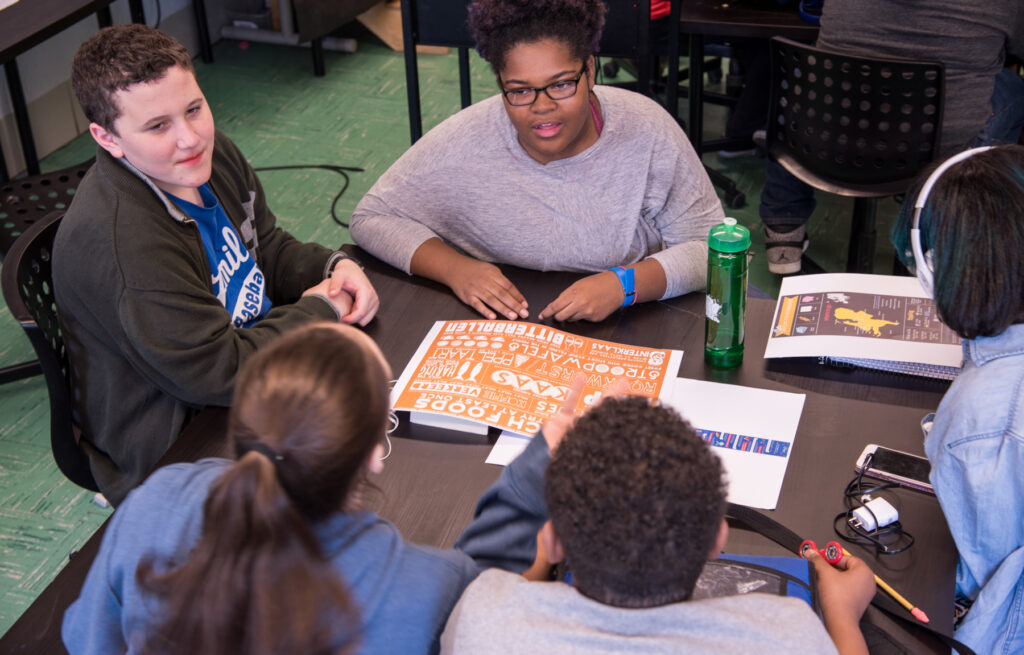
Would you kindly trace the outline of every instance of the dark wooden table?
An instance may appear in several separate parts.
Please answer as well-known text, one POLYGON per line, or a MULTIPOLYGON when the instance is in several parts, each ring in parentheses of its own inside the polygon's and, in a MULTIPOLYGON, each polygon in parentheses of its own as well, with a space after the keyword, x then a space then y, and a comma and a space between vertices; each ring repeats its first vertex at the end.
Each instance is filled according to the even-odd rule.
POLYGON ((782 8, 773 0, 687 0, 680 4, 680 31, 690 37, 689 81, 690 93, 688 136, 698 155, 702 155, 703 103, 703 57, 705 37, 756 39, 768 39, 774 36, 781 36, 799 41, 815 42, 819 27, 805 22, 800 18, 794 2, 782 8))
MULTIPOLYGON (((586 336, 639 345, 685 350, 680 375, 691 378, 808 394, 776 511, 767 513, 798 533, 821 543, 833 539, 832 519, 842 508, 842 490, 853 474, 853 463, 865 444, 875 442, 921 454, 920 416, 936 407, 946 386, 940 383, 855 370, 834 370, 801 361, 771 363, 763 358, 774 302, 751 299, 748 312, 747 352, 742 367, 728 372, 705 367, 702 356, 704 299, 699 293, 667 301, 645 304, 614 314, 604 322, 564 324, 557 327, 586 336)), ((501 468, 483 463, 494 435, 488 438, 409 425, 404 415, 383 474, 374 480, 380 491, 369 494, 365 504, 396 524, 410 541, 449 547, 471 518, 477 498, 498 475, 501 468)), ((874 570, 932 616, 933 624, 950 632, 956 552, 935 498, 910 491, 898 491, 901 520, 918 541, 909 552, 882 559, 847 543, 848 550, 868 560, 874 570)), ((377 340, 397 375, 403 369, 434 320, 479 318, 443 287, 397 271, 359 252, 382 299, 381 311, 366 331, 377 340)), ((58 630, 64 609, 75 599, 100 542, 102 528, 0 641, 0 652, 63 652, 58 630)), ((225 454, 225 409, 207 409, 194 420, 164 458, 162 464, 225 454)), ((506 273, 528 299, 533 315, 579 276, 565 273, 541 273, 506 267, 506 273)), ((753 533, 734 528, 727 551, 780 555, 780 548, 753 533)), ((871 619, 900 636, 914 652, 943 652, 928 640, 920 641, 874 614, 871 619)))
MULTIPOLYGON (((95 12, 100 28, 113 24, 109 7, 113 0, 21 0, 0 11, 0 60, 3 64, 28 175, 38 175, 40 170, 24 93, 16 60, 17 56, 64 30, 95 12)), ((204 0, 192 0, 202 59, 208 63, 213 62, 204 0)), ((146 23, 142 0, 128 0, 131 21, 135 23, 146 23)), ((0 181, 6 180, 11 174, 0 152, 0 181)), ((67 61, 69 71, 71 62, 67 61)))
MULTIPOLYGON (((0 11, 0 24, 4 25, 0 33, 0 60, 3 64, 28 175, 38 175, 40 171, 31 129, 26 102, 16 61, 17 56, 78 22, 90 14, 96 13, 100 28, 112 24, 109 6, 113 0, 22 0, 0 11)), ((133 19, 142 23, 142 9, 141 0, 129 0, 133 19)), ((0 180, 7 179, 9 172, 0 154, 0 180)))

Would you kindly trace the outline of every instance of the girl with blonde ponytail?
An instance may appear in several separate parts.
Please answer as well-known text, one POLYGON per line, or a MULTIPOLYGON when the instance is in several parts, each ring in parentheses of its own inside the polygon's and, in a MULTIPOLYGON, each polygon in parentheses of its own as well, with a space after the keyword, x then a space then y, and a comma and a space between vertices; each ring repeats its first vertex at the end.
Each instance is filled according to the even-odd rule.
POLYGON ((62 636, 70 653, 250 654, 425 653, 436 652, 438 635, 463 589, 487 564, 521 572, 532 560, 533 537, 546 518, 542 492, 547 450, 544 440, 509 468, 481 501, 477 516, 453 549, 441 550, 408 544, 391 523, 352 506, 365 473, 380 472, 391 371, 372 339, 353 327, 322 323, 288 333, 250 359, 238 377, 229 422, 236 460, 214 458, 159 469, 116 510, 81 594, 65 615, 62 636))

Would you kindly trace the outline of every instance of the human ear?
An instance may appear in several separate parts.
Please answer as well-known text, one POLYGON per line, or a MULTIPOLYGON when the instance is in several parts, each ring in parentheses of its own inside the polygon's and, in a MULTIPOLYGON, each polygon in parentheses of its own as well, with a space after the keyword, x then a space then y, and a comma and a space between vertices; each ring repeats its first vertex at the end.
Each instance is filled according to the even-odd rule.
POLYGON ((89 132, 98 145, 106 150, 112 156, 116 158, 120 158, 124 156, 124 152, 118 144, 116 140, 116 136, 111 132, 107 130, 97 123, 94 122, 89 124, 89 132))
POLYGON ((384 466, 383 458, 385 453, 385 450, 382 444, 377 444, 374 448, 369 457, 366 464, 366 467, 369 472, 374 474, 378 474, 382 473, 384 466))
POLYGON ((555 531, 552 522, 549 520, 543 525, 539 534, 539 540, 543 547, 548 562, 552 565, 559 564, 565 560, 565 553, 563 545, 555 531))
POLYGON ((720 523, 712 548, 708 554, 708 559, 713 560, 718 558, 725 546, 728 536, 728 522, 723 518, 720 523))
POLYGON ((596 78, 595 59, 593 55, 587 57, 586 66, 588 72, 587 79, 588 89, 592 90, 596 83, 596 78))

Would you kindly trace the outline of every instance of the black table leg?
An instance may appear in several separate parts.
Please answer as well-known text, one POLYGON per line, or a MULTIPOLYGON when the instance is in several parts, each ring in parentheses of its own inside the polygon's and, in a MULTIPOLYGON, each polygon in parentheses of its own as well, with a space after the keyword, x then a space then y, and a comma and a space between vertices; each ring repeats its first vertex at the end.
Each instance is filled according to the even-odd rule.
POLYGON ((10 178, 10 174, 7 168, 6 161, 3 155, 2 147, 0 147, 0 182, 7 182, 10 178))
POLYGON ((144 8, 142 4, 142 0, 129 0, 129 5, 131 21, 138 24, 145 24, 146 22, 144 8))
POLYGON ((311 45, 311 49, 313 58, 314 76, 321 77, 325 76, 325 70, 324 57, 323 42, 322 38, 317 38, 312 40, 311 45))
POLYGON ((4 64, 4 70, 6 75, 9 92, 14 112, 26 165, 28 175, 38 175, 40 170, 25 98, 16 61, 12 59, 4 64))
POLYGON ((470 67, 469 52, 468 48, 457 48, 457 55, 459 68, 460 82, 460 95, 462 108, 466 108, 471 104, 470 81, 470 67))
POLYGON ((195 21, 198 34, 200 48, 201 58, 204 63, 213 63, 212 47, 210 39, 204 0, 193 0, 193 6, 195 17, 195 21))
POLYGON ((414 35, 413 2, 402 2, 401 7, 403 31, 403 52, 405 67, 411 143, 415 143, 422 135, 422 122, 419 92, 417 54, 414 35))
POLYGON ((693 34, 690 38, 689 81, 689 118, 688 133, 689 139, 695 150, 699 159, 702 155, 703 103, 703 51, 704 47, 703 36, 699 34, 693 34))

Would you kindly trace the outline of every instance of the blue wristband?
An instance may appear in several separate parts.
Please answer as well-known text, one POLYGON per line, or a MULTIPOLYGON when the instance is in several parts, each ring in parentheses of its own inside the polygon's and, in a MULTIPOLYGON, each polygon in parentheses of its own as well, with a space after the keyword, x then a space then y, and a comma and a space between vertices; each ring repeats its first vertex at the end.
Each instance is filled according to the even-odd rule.
POLYGON ((634 269, 619 266, 610 269, 618 278, 624 293, 624 300, 621 307, 625 307, 633 305, 636 301, 635 280, 634 269))

